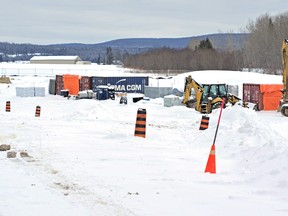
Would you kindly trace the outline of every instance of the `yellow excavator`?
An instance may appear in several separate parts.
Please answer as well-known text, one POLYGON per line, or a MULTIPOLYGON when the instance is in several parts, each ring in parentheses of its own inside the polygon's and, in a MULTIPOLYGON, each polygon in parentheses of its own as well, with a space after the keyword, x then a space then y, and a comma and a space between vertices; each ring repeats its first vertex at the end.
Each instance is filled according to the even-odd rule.
POLYGON ((185 80, 184 93, 182 103, 186 105, 186 106, 190 108, 195 107, 195 110, 200 112, 201 113, 207 113, 207 114, 211 113, 213 109, 220 108, 222 103, 222 99, 225 98, 225 107, 228 102, 234 105, 241 100, 241 99, 234 95, 227 93, 227 91, 226 84, 200 84, 195 81, 190 74, 185 80), (192 88, 195 92, 195 97, 191 99, 191 92, 192 88))
POLYGON ((282 97, 280 101, 279 109, 284 116, 288 117, 288 94, 287 90, 288 78, 288 41, 287 39, 285 39, 282 44, 282 62, 283 78, 283 82, 282 97))

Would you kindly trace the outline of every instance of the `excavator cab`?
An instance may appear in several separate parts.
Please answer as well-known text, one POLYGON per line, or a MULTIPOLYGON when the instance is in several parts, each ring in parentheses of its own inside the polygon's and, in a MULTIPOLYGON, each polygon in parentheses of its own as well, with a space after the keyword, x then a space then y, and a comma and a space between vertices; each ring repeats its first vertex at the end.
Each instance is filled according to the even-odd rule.
POLYGON ((202 84, 203 88, 203 94, 201 100, 200 109, 198 110, 202 113, 211 113, 213 109, 215 109, 221 107, 223 97, 227 103, 227 91, 226 84, 202 84))
MULTIPOLYGON (((227 92, 226 85, 224 84, 203 84, 204 90, 202 98, 202 102, 203 101, 207 102, 209 99, 213 101, 214 99, 218 98, 218 97, 227 99, 227 92)), ((222 99, 221 100, 222 102, 222 99)))

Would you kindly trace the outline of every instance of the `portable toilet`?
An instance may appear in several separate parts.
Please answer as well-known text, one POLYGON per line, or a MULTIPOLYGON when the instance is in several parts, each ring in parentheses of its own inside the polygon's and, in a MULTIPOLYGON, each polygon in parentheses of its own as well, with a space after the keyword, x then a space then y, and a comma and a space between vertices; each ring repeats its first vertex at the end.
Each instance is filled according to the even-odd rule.
POLYGON ((108 86, 100 85, 102 86, 97 86, 96 90, 95 94, 96 92, 96 99, 99 100, 105 100, 109 99, 108 86))

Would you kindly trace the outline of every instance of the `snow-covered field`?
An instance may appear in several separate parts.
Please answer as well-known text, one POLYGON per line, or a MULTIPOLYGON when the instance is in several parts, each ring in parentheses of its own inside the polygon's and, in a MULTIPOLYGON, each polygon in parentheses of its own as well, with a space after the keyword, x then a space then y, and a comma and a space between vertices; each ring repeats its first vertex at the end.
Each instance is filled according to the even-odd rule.
MULTIPOLYGON (((74 216, 114 215, 161 216, 220 215, 225 216, 288 215, 288 119, 275 111, 264 111, 258 112, 238 106, 228 107, 223 110, 216 143, 216 174, 204 173, 205 168, 214 136, 220 110, 215 110, 210 116, 209 128, 203 131, 199 130, 202 115, 194 110, 183 106, 163 107, 163 99, 159 98, 133 103, 130 97, 127 105, 119 104, 119 99, 102 101, 92 100, 69 100, 60 96, 48 95, 44 97, 24 98, 15 96, 15 86, 27 86, 48 87, 50 77, 42 76, 14 76, 10 85, 0 83, 0 107, 1 129, 0 144, 9 144, 17 154, 16 158, 7 158, 7 152, 0 152, 0 216, 61 216, 65 215, 74 216), (136 116, 138 108, 145 108, 147 112, 147 121, 146 138, 134 137, 136 116), (41 106, 41 117, 35 117, 35 109, 37 105, 41 106), (7 100, 11 101, 11 112, 4 111, 7 100), (20 157, 20 152, 26 152, 30 157, 20 157)), ((192 76, 199 82, 225 82, 229 84, 237 84, 242 82, 271 83, 281 83, 281 76, 276 76, 239 72, 212 71, 203 73, 193 72, 192 76)), ((186 73, 168 80, 160 81, 182 90, 186 73)))

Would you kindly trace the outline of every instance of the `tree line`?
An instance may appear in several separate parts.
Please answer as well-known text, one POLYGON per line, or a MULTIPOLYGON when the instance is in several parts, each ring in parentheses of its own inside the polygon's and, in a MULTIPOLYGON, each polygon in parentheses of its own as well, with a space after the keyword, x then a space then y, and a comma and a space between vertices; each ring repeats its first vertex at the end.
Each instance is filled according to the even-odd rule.
POLYGON ((124 59, 124 66, 129 68, 133 68, 143 70, 170 70, 182 72, 182 71, 195 70, 241 70, 243 65, 243 57, 241 54, 242 52, 238 50, 228 51, 218 51, 213 48, 212 44, 208 37, 206 40, 200 41, 198 45, 194 49, 188 48, 182 49, 162 48, 148 51, 145 53, 136 54, 132 55, 126 55, 124 59))
POLYGON ((288 38, 288 12, 286 12, 273 17, 272 17, 267 14, 262 15, 255 21, 248 24, 246 28, 250 33, 249 39, 245 45, 245 49, 243 52, 245 59, 246 67, 251 68, 262 68, 266 69, 267 73, 276 73, 277 69, 281 69, 281 60, 282 62, 281 49, 283 40, 288 38))
POLYGON ((92 62, 100 64, 113 64, 114 60, 113 58, 120 59, 122 55, 122 51, 117 49, 113 49, 113 51, 111 47, 98 47, 96 48, 91 45, 80 44, 80 45, 76 44, 58 45, 42 45, 24 44, 20 44, 4 42, 0 42, 0 62, 28 61, 35 55, 50 56, 62 56, 69 55, 80 56, 83 60, 92 62))
POLYGON ((270 16, 268 13, 261 16, 254 21, 249 22, 245 30, 249 35, 242 49, 238 50, 233 48, 233 43, 227 45, 228 48, 224 50, 214 49, 213 42, 208 39, 200 41, 191 41, 186 49, 180 49, 162 48, 154 50, 150 50, 146 52, 132 55, 126 55, 124 59, 124 66, 127 67, 143 70, 173 70, 177 71, 188 70, 208 70, 212 69, 217 70, 242 70, 243 68, 254 69, 263 69, 265 73, 277 74, 281 68, 281 51, 282 41, 288 37, 288 12, 287 12, 274 16, 270 16))
POLYGON ((282 41, 288 37, 288 12, 272 16, 265 14, 259 17, 254 21, 249 22, 243 31, 243 34, 247 34, 241 48, 235 46, 235 41, 228 39, 222 49, 213 45, 217 43, 209 38, 200 41, 193 39, 185 48, 174 48, 164 47, 160 48, 136 47, 113 47, 79 44, 49 45, 16 44, 12 43, 0 42, 0 62, 5 61, 29 61, 33 55, 75 55, 79 56, 85 61, 89 61, 100 64, 123 64, 124 67, 142 70, 166 71, 169 70, 181 72, 185 71, 200 70, 242 70, 243 68, 252 69, 264 69, 265 73, 277 74, 281 69, 281 51, 282 41))

